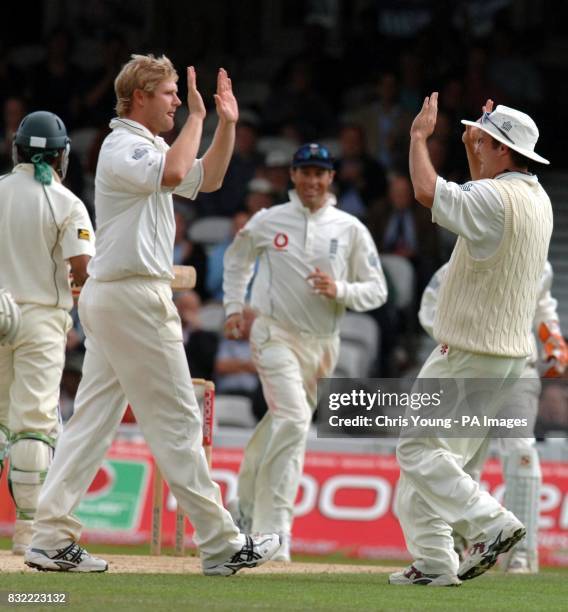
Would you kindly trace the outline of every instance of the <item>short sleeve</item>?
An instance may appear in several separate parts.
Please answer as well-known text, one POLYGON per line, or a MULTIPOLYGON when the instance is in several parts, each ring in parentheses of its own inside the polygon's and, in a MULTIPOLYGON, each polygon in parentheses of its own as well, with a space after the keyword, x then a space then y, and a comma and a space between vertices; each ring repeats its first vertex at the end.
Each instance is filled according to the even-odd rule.
POLYGON ((61 245, 63 258, 67 260, 72 257, 80 255, 88 255, 93 256, 95 253, 95 237, 93 228, 87 211, 83 203, 79 200, 74 201, 69 218, 63 229, 61 240, 61 245))
POLYGON ((192 167, 179 185, 172 191, 177 195, 192 199, 196 198, 202 185, 203 177, 203 167, 201 159, 196 159, 192 167))
POLYGON ((159 151, 151 142, 135 136, 131 138, 124 138, 105 151, 105 158, 108 170, 113 178, 113 188, 118 191, 123 190, 133 193, 147 194, 161 191, 161 185, 165 162, 165 152, 159 151))

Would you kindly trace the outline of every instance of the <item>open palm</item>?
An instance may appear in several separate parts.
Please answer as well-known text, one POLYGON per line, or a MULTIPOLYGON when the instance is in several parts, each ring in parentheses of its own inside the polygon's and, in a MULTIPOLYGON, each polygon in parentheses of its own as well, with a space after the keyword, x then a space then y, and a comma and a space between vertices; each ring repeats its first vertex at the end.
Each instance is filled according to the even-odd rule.
POLYGON ((239 114, 237 101, 233 93, 231 80, 228 75, 225 69, 221 68, 219 70, 217 81, 217 91, 214 96, 218 117, 230 122, 237 122, 239 114))

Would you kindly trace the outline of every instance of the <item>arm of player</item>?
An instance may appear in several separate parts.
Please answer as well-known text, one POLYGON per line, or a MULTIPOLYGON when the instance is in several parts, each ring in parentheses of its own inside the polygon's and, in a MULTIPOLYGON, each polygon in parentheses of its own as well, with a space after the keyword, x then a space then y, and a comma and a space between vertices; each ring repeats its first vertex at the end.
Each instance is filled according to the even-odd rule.
POLYGON ((194 165, 201 139, 203 124, 206 114, 205 106, 196 85, 196 76, 194 67, 187 67, 188 92, 187 101, 189 115, 182 129, 165 156, 165 162, 161 186, 168 187, 175 187, 180 184, 194 165))
POLYGON ((437 174, 431 161, 427 145, 427 140, 433 132, 436 124, 437 116, 438 92, 433 92, 430 97, 426 97, 421 110, 412 123, 410 134, 409 169, 416 200, 426 208, 431 208, 434 200, 437 174))
POLYGON ((222 68, 218 72, 217 91, 214 97, 219 121, 211 144, 202 159, 204 171, 203 182, 201 186, 201 191, 210 192, 218 190, 222 185, 234 149, 235 139, 235 128, 238 117, 238 105, 232 90, 232 83, 226 71, 222 68))
POLYGON ((336 280, 336 300, 352 310, 360 312, 376 309, 386 302, 388 295, 387 285, 374 242, 368 230, 361 224, 357 226, 357 232, 352 244, 352 250, 350 260, 349 280, 336 280))
POLYGON ((74 296, 80 292, 80 288, 84 285, 88 277, 87 268, 88 263, 91 259, 91 255, 79 255, 69 258, 71 277, 71 289, 74 296))
POLYGON ((257 254, 251 223, 255 218, 256 214, 243 229, 239 231, 226 251, 223 260, 223 288, 224 296, 223 301, 227 317, 236 314, 242 314, 244 307, 247 287, 254 273, 254 266, 257 254))

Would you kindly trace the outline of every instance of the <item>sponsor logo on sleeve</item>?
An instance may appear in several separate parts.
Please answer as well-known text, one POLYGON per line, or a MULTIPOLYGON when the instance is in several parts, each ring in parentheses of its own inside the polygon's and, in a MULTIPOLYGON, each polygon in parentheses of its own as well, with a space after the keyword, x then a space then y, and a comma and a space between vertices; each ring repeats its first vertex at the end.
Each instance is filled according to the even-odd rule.
POLYGON ((145 156, 148 152, 148 148, 138 148, 136 149, 135 149, 133 154, 132 157, 133 159, 138 160, 145 156))
POLYGON ((90 231, 87 229, 78 229, 78 239, 83 240, 89 241, 90 239, 90 231))

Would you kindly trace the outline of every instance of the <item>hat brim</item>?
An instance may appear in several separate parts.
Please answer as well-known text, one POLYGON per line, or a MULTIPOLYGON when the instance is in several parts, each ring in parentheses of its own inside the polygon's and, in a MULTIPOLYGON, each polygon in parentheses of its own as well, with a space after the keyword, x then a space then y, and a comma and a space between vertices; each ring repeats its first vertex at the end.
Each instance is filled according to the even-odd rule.
POLYGON ((462 124, 475 127, 483 131, 502 143, 524 156, 532 160, 547 165, 551 164, 548 160, 534 152, 517 146, 512 144, 508 141, 496 130, 494 131, 481 124, 478 122, 467 120, 461 120, 462 124))
POLYGON ((324 160, 310 159, 308 160, 303 160, 292 163, 292 168, 305 167, 309 167, 309 166, 322 168, 328 170, 334 170, 333 162, 329 162, 324 160))

